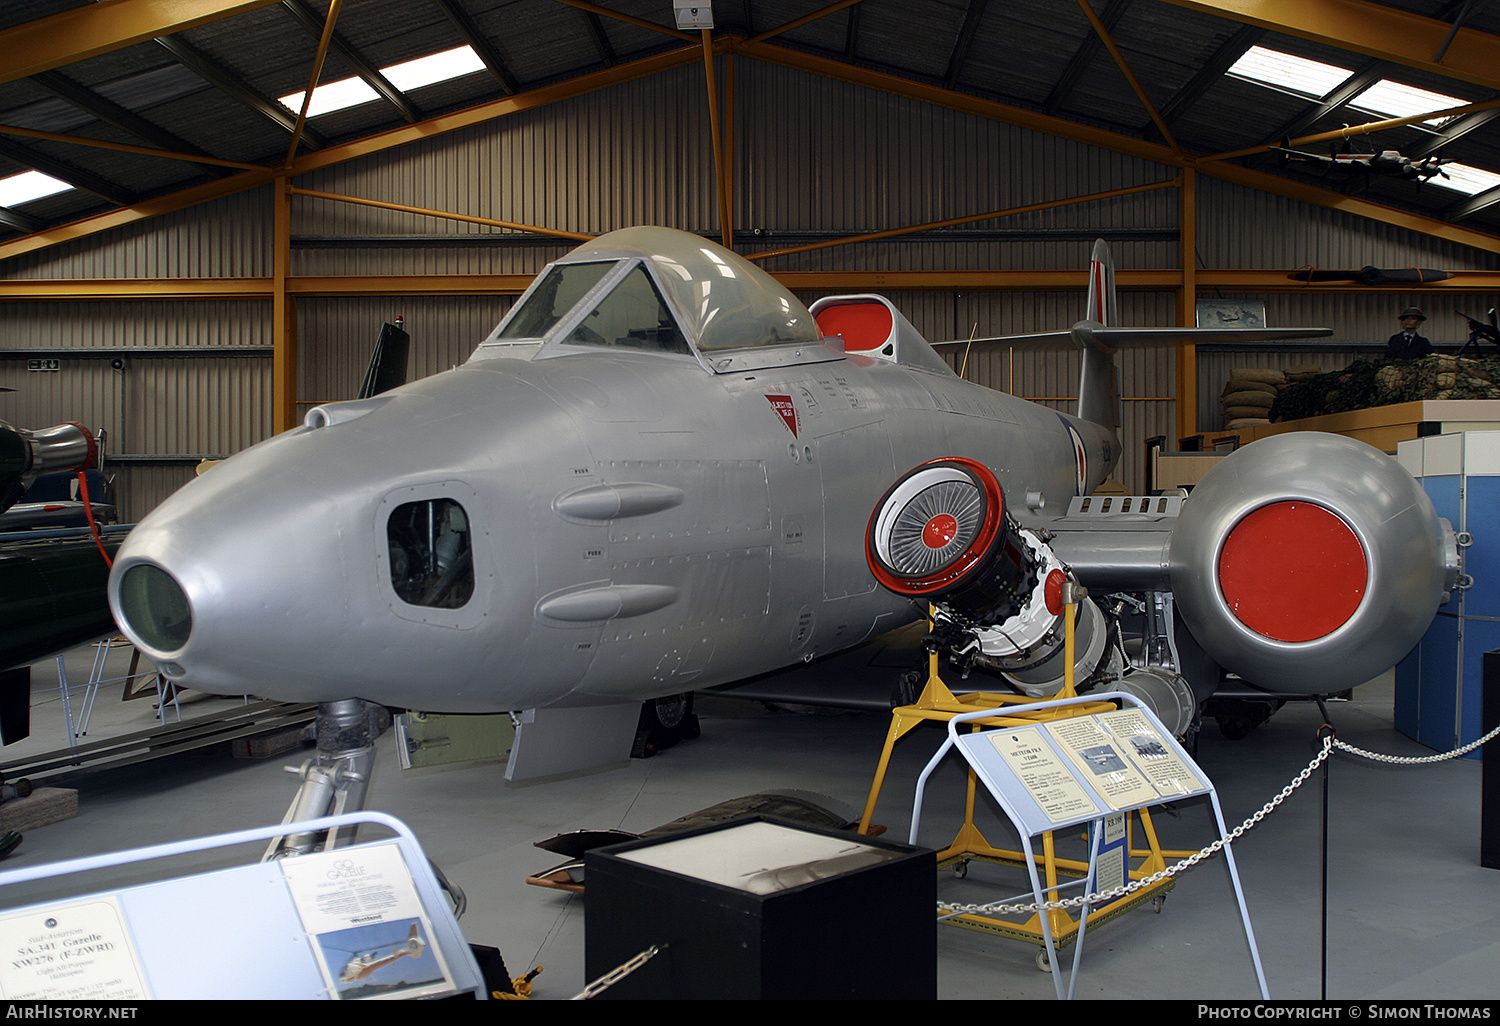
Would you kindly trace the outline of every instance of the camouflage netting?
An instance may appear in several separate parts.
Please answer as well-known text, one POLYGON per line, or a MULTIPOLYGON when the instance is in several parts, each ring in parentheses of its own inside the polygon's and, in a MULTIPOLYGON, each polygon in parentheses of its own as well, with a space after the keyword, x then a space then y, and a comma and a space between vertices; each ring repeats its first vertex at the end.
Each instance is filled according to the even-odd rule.
POLYGON ((1308 380, 1287 385, 1279 391, 1270 410, 1270 421, 1281 421, 1422 400, 1471 399, 1500 399, 1500 357, 1463 358, 1448 354, 1436 354, 1412 361, 1358 360, 1342 370, 1318 375, 1308 380))

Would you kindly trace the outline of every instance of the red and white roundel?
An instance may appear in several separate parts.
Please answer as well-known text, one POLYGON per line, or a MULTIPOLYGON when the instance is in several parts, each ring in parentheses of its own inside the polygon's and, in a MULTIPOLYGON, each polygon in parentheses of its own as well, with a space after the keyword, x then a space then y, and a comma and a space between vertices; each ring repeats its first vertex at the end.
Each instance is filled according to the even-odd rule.
POLYGON ((1059 416, 1069 436, 1073 447, 1075 464, 1075 494, 1084 495, 1088 479, 1088 454, 1083 439, 1072 423, 1059 416))
POLYGON ((960 584, 987 556, 1004 522, 1004 497, 992 471, 976 461, 956 457, 930 461, 911 470, 892 486, 877 504, 867 528, 867 560, 874 576, 886 588, 906 596, 927 596, 960 584))

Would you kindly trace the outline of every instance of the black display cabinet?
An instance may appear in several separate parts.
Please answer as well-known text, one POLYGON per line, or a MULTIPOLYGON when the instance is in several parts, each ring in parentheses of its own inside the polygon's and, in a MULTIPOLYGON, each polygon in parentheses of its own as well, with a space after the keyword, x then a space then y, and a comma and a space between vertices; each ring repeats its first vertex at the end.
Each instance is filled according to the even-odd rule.
POLYGON ((936 864, 932 850, 755 815, 663 837, 630 841, 586 853, 586 974, 592 981, 655 944, 663 951, 600 997, 623 999, 935 999, 936 995, 936 864))

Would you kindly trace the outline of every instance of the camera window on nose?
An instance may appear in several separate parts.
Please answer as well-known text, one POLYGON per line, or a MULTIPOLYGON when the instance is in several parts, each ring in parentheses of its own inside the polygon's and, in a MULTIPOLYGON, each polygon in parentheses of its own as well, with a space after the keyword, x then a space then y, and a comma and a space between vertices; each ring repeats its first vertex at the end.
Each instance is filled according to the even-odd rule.
POLYGON ((186 644, 192 628, 191 607, 183 590, 172 576, 157 566, 143 563, 130 567, 120 581, 119 596, 122 617, 149 647, 165 652, 176 651, 186 644))
POLYGON ((399 505, 391 514, 387 526, 391 579, 398 598, 411 605, 439 608, 460 608, 473 596, 475 582, 469 520, 463 507, 452 499, 438 498, 399 505))

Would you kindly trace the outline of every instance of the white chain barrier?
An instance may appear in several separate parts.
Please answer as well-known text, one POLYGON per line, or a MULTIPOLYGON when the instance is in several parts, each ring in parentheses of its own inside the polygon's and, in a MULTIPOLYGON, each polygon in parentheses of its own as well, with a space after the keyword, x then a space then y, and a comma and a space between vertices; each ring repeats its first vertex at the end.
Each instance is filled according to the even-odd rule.
POLYGON ((1321 750, 1295 778, 1264 806, 1231 832, 1200 851, 1152 875, 1100 892, 1044 903, 995 903, 965 904, 938 902, 938 909, 948 916, 967 914, 1027 915, 1053 909, 1070 909, 1107 904, 1180 873, 1214 855, 1226 845, 1245 834, 1273 811, 1310 777, 1315 770, 1327 760, 1334 748, 1374 761, 1398 765, 1417 765, 1441 762, 1466 755, 1500 734, 1500 726, 1482 737, 1450 752, 1420 757, 1403 757, 1371 752, 1337 740, 1331 733, 1324 736, 1321 750))
POLYGON ((570 1000, 585 1000, 593 998, 632 973, 660 952, 666 944, 651 946, 589 984, 570 1000))

